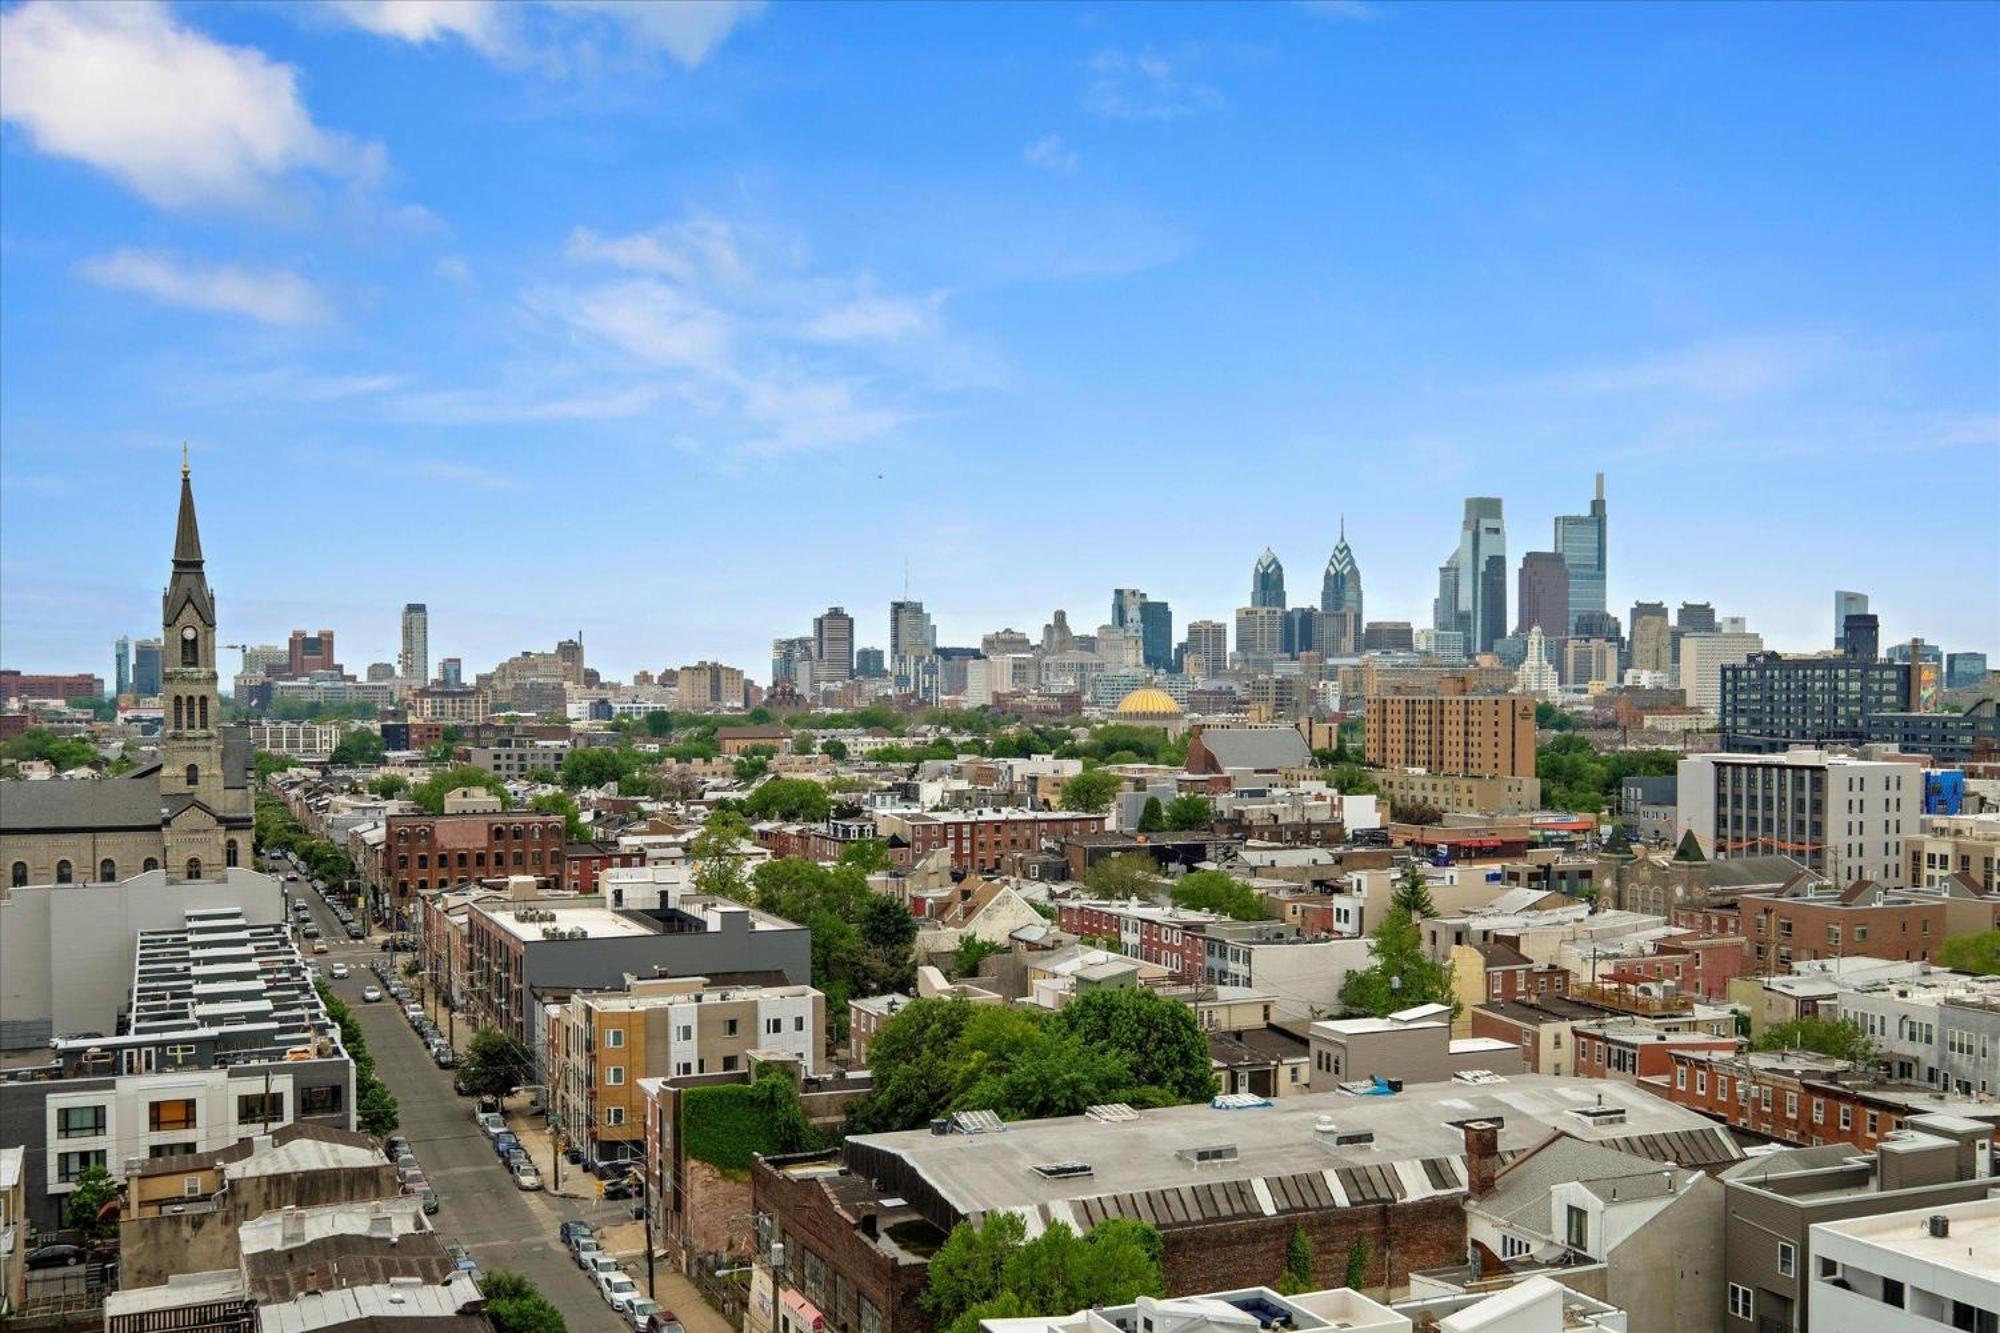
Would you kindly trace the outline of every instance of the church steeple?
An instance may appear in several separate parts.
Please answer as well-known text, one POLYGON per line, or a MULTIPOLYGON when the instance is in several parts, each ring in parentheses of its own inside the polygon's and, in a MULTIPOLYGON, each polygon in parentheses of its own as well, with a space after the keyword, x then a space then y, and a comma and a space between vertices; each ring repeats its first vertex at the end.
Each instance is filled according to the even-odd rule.
POLYGON ((163 596, 163 652, 161 766, 159 779, 165 820, 166 868, 170 881, 203 879, 239 862, 240 840, 225 836, 224 816, 230 809, 230 785, 224 770, 221 702, 216 664, 216 619, 212 594, 206 580, 189 467, 184 451, 172 572, 163 596))
POLYGON ((191 474, 186 447, 184 443, 177 531, 173 560, 176 570, 188 568, 198 572, 203 562, 196 511, 191 486, 191 474))
POLYGON ((206 582, 196 509, 191 484, 191 471, 184 446, 176 537, 172 562, 172 577, 163 597, 163 620, 170 634, 183 606, 191 606, 196 618, 203 627, 213 630, 215 619, 212 595, 206 582))

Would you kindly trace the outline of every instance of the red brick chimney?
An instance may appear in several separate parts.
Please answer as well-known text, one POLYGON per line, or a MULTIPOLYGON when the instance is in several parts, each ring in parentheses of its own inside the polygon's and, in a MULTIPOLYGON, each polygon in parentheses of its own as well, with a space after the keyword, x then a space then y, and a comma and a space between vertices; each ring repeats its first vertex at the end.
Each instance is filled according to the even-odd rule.
POLYGON ((1500 1165, 1498 1146, 1499 1126, 1493 1122, 1480 1120, 1466 1123, 1463 1127, 1466 1151, 1466 1163, 1469 1198, 1479 1200, 1492 1192, 1500 1165))

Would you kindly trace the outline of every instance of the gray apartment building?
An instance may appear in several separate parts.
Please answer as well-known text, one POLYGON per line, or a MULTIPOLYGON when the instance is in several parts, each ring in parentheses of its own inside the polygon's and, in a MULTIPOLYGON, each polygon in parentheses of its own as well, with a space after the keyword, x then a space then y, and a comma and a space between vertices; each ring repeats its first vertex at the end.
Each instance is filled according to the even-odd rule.
POLYGON ((1810 1249, 1813 1224, 1982 1199, 1992 1187, 1990 1125, 1945 1115, 1912 1115, 1871 1154, 1844 1143, 1794 1149, 1743 1161, 1725 1171, 1725 1296, 1724 1333, 1809 1333, 1807 1293, 1817 1262, 1810 1249))
POLYGON ((572 746, 567 742, 539 740, 524 738, 502 738, 492 746, 470 747, 467 761, 504 779, 520 781, 539 771, 558 772, 572 746))
POLYGON ((2000 762, 2000 702, 1990 698, 1978 701, 1962 713, 1885 712, 1872 715, 1867 719, 1866 737, 1869 741, 1892 744, 1907 752, 1925 754, 1945 763, 2000 762))
POLYGON ((140 933, 122 1031, 61 1036, 51 1040, 49 1061, 9 1067, 0 1083, 0 1142, 26 1147, 23 1172, 28 1216, 43 1228, 59 1226, 67 1195, 86 1171, 99 1165, 121 1180, 134 1162, 215 1151, 295 1122, 352 1130, 355 1101, 353 1066, 284 924, 251 924, 237 908, 187 909, 181 928, 140 933))
POLYGON ((1868 720, 1875 715, 1912 708, 1910 666, 1850 654, 1799 656, 1763 651, 1740 663, 1720 667, 1719 729, 1724 750, 1741 753, 1775 753, 1796 745, 1858 744, 1867 738, 1868 720))

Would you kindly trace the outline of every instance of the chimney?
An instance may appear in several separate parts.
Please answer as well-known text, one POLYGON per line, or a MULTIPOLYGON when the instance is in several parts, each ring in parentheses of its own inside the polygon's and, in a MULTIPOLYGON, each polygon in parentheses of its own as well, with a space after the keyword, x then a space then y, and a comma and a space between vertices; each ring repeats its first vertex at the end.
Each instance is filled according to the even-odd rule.
POLYGON ((1499 1126, 1489 1120, 1470 1121, 1463 1125, 1469 1198, 1476 1201, 1492 1193, 1500 1164, 1498 1145, 1499 1126))

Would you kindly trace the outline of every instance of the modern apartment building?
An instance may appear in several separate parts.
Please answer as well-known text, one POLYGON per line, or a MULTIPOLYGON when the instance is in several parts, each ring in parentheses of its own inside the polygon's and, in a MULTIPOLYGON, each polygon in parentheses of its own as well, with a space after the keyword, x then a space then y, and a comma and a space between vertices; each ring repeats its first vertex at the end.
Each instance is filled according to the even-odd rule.
POLYGON ((1878 980, 1860 979, 1849 983, 1833 973, 1834 994, 1820 1003, 1820 1012, 1857 1022, 1875 1045, 1879 1065, 1897 1081, 1923 1084, 1964 1098, 2000 1092, 2000 978, 1924 968, 1911 975, 1878 980))
POLYGON ((572 1140, 598 1161, 642 1156, 645 1142, 644 1103, 638 1080, 736 1072, 747 1068, 751 1052, 776 1052, 795 1062, 807 1077, 818 1075, 825 1060, 825 996, 808 985, 725 985, 701 976, 647 977, 627 975, 619 989, 578 991, 543 1006, 543 1047, 552 1108, 572 1140))
POLYGON ((1877 714, 1903 713, 1916 705, 1910 688, 1914 673, 1908 665, 1837 654, 1802 656, 1765 652, 1719 668, 1718 716, 1723 749, 1744 753, 1775 753, 1797 745, 1859 744, 1868 737, 1869 722, 1877 714))
POLYGON ((1228 627, 1223 621, 1209 620, 1198 620, 1188 623, 1186 652, 1183 661, 1183 674, 1198 678, 1222 674, 1228 667, 1228 627))
POLYGON ((1899 711, 1874 713, 1865 720, 1865 737, 1870 742, 1890 744, 1906 752, 1922 754, 1944 763, 2000 763, 2000 703, 1989 697, 1978 701, 1959 713, 1899 711))
POLYGON ((1878 1333, 1927 1333, 1944 1327, 1988 1331, 2000 1329, 2000 1199, 1990 1198, 1935 1206, 1916 1206, 1904 1211, 1816 1222, 1810 1228, 1809 1243, 1815 1262, 1806 1303, 1809 1318, 1822 1330, 1855 1329, 1878 1333))
POLYGON ((1367 763, 1374 768, 1417 769, 1441 775, 1480 777, 1533 777, 1535 773, 1534 701, 1524 695, 1389 695, 1368 698, 1365 738, 1367 763))
POLYGON ((401 615, 401 644, 397 665, 397 673, 403 680, 418 684, 426 683, 429 679, 428 613, 426 604, 413 602, 405 605, 401 615))
POLYGON ((2000 812, 1988 812, 1976 815, 1923 816, 1919 829, 1905 835, 1909 871, 1906 883, 1912 886, 1935 887, 1956 876, 1966 876, 1975 887, 1989 893, 2000 893, 2000 812))
POLYGON ((1767 755, 1708 754, 1680 760, 1676 782, 1677 836, 1692 833, 1703 854, 1712 859, 1765 854, 1789 855, 1809 869, 1848 882, 1861 878, 1892 887, 1906 884, 1905 834, 1916 827, 1922 812, 1922 770, 1913 763, 1854 759, 1812 749, 1767 755))

